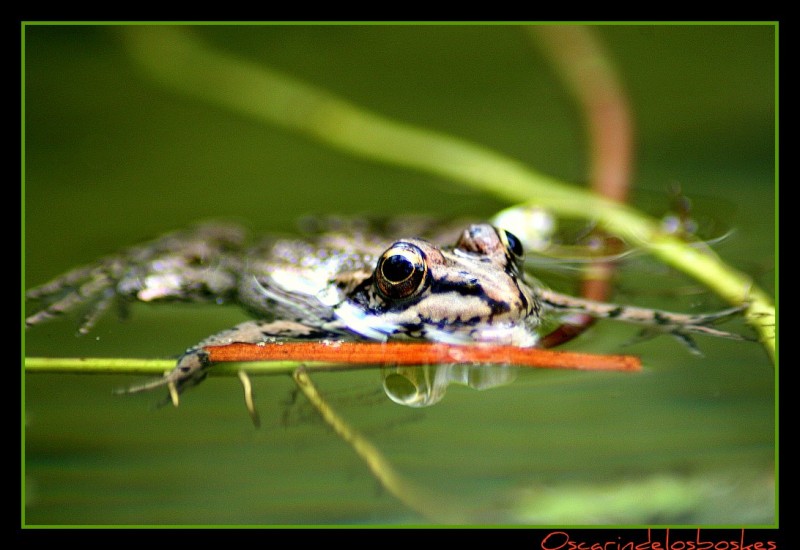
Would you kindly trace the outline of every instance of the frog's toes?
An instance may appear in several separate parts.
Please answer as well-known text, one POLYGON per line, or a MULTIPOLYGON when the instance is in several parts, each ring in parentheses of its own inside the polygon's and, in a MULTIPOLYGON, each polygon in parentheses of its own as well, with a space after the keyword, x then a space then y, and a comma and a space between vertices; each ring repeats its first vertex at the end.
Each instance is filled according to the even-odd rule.
POLYGON ((162 377, 154 380, 120 389, 114 392, 120 394, 130 394, 148 391, 166 386, 170 389, 170 395, 160 404, 165 404, 171 402, 177 406, 178 401, 177 396, 186 389, 196 385, 203 381, 207 375, 207 370, 211 363, 207 352, 201 349, 189 349, 179 360, 176 366, 162 377))
POLYGON ((754 339, 745 335, 718 329, 710 325, 727 318, 741 311, 741 307, 718 313, 695 316, 690 323, 682 324, 669 324, 645 327, 632 339, 623 345, 629 345, 648 340, 662 334, 668 334, 682 343, 691 354, 699 356, 703 356, 702 352, 692 336, 697 334, 742 341, 754 341, 754 339))
POLYGON ((703 354, 690 334, 678 328, 670 329, 666 329, 662 327, 657 328, 651 327, 647 327, 642 329, 632 338, 623 343, 622 346, 625 347, 640 343, 664 334, 668 334, 672 336, 682 343, 691 354, 699 356, 703 356, 703 354))

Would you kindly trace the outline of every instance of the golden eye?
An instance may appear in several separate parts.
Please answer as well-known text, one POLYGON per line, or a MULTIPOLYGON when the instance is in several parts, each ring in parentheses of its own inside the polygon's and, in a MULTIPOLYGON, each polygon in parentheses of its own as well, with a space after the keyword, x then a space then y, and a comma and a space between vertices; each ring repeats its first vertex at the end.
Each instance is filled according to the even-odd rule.
POLYGON ((428 269, 422 250, 413 244, 398 242, 386 251, 379 260, 375 272, 375 282, 377 290, 384 298, 397 300, 411 297, 424 288, 428 269))

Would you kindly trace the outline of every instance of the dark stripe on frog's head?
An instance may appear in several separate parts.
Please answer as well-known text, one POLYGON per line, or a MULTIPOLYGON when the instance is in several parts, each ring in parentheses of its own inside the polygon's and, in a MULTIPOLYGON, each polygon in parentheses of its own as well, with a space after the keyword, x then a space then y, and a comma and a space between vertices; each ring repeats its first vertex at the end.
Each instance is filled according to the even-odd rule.
POLYGON ((453 280, 446 278, 441 279, 435 279, 430 282, 430 289, 431 293, 438 294, 449 292, 454 292, 463 296, 485 296, 485 292, 476 278, 471 278, 463 280, 453 280))
MULTIPOLYGON (((455 281, 444 279, 442 280, 435 280, 431 282, 430 291, 434 294, 441 294, 449 292, 455 293, 462 296, 474 296, 478 297, 487 304, 493 315, 503 314, 509 312, 511 308, 510 304, 506 301, 493 299, 488 296, 476 278, 463 281, 455 281)), ((520 293, 516 297, 520 297, 525 307, 527 307, 527 299, 520 293)))

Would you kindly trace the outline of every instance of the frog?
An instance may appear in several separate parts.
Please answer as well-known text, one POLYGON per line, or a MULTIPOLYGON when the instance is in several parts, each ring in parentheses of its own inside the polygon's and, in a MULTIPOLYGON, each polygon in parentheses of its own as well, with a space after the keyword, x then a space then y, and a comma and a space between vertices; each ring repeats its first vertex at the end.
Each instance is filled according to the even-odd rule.
POLYGON ((747 338, 738 333, 721 330, 714 325, 743 312, 744 304, 712 313, 681 313, 587 300, 551 290, 526 272, 526 254, 521 240, 508 230, 488 222, 448 224, 404 220, 378 224, 336 218, 318 224, 300 236, 267 237, 253 241, 242 224, 213 221, 178 230, 72 270, 26 292, 26 299, 41 304, 26 319, 26 330, 82 307, 86 308, 77 333, 88 334, 102 314, 113 304, 180 302, 235 304, 247 311, 252 318, 208 337, 182 352, 173 369, 160 378, 124 389, 127 394, 168 386, 179 394, 203 381, 213 366, 205 347, 235 343, 264 344, 288 341, 371 341, 417 340, 456 345, 489 344, 535 347, 540 343, 545 320, 576 313, 639 325, 646 334, 671 334, 697 352, 692 336, 698 334, 740 340, 747 338))

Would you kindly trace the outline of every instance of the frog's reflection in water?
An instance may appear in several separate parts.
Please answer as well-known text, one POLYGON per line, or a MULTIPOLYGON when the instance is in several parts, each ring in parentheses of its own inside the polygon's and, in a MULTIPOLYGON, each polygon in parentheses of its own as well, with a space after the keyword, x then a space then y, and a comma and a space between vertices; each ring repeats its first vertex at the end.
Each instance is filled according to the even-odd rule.
POLYGON ((460 384, 474 389, 483 390, 509 384, 516 379, 516 369, 508 365, 483 365, 449 364, 447 365, 427 365, 415 367, 387 367, 382 369, 383 387, 388 397, 396 403, 411 407, 425 407, 433 405, 442 400, 450 384, 460 384))
MULTIPOLYGON (((355 386, 340 388, 325 387, 322 398, 331 406, 340 411, 351 409, 349 413, 354 414, 352 408, 385 406, 420 409, 438 404, 445 396, 448 387, 452 384, 466 386, 479 391, 509 385, 516 380, 519 368, 507 365, 438 364, 417 366, 387 366, 381 368, 382 385, 372 384, 365 386, 363 381, 355 386)), ((285 427, 319 423, 322 419, 313 405, 306 400, 296 387, 287 400, 283 401, 283 410, 279 423, 285 427)), ((400 424, 419 421, 419 416, 400 416, 380 423, 381 429, 400 424)), ((370 417, 375 418, 371 412, 370 417)))

